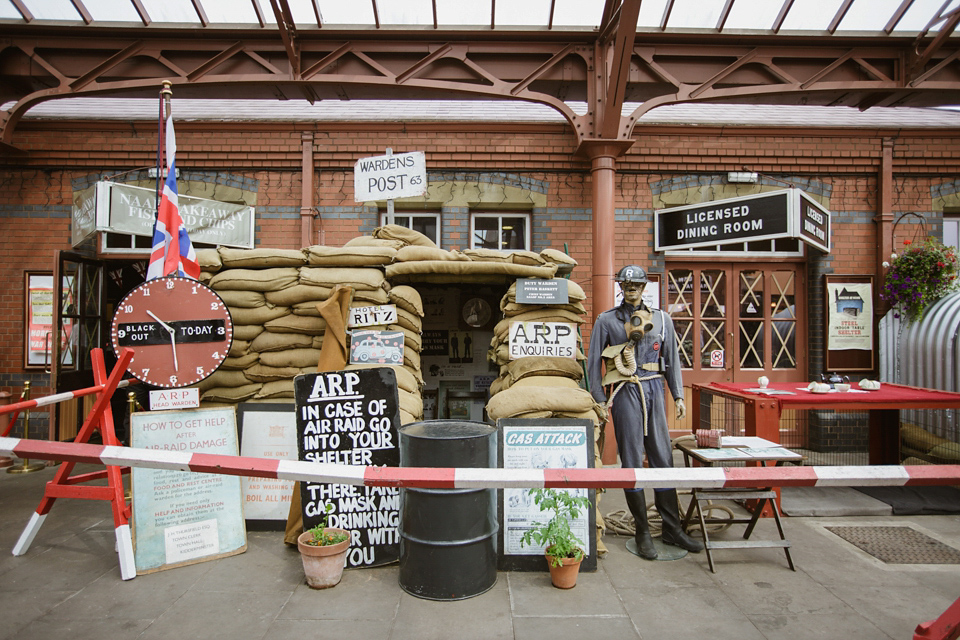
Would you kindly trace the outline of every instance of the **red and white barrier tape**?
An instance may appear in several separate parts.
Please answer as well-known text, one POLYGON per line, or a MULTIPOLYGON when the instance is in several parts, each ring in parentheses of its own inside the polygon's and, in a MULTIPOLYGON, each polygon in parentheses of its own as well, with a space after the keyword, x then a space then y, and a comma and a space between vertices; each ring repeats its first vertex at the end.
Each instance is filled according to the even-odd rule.
POLYGON ((59 460, 109 465, 178 470, 241 476, 271 478, 321 483, 398 487, 441 488, 536 488, 540 487, 593 488, 724 488, 807 486, 903 486, 960 484, 960 465, 876 466, 793 466, 771 467, 635 469, 610 468, 598 469, 516 469, 397 467, 354 466, 198 453, 188 453, 124 447, 10 438, 0 438, 0 455, 15 455, 21 458, 59 460))

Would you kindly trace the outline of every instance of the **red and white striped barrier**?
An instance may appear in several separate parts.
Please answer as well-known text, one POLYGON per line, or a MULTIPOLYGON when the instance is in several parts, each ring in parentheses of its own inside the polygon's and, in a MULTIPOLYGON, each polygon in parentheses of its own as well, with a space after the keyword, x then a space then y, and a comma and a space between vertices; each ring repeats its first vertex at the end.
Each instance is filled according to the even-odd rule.
MULTIPOLYGON (((8 424, 1 435, 4 436, 8 435, 22 410, 46 406, 100 392, 105 386, 101 384, 79 390, 69 391, 20 402, 0 407, 0 414, 11 414, 8 424)), ((139 379, 121 379, 117 385, 118 389, 139 383, 139 379)))
POLYGON ((323 483, 396 487, 441 488, 685 488, 713 489, 724 488, 811 486, 904 486, 960 484, 960 465, 876 466, 815 466, 716 468, 701 467, 656 469, 516 469, 397 467, 356 466, 198 453, 186 453, 114 446, 0 438, 0 453, 31 459, 46 459, 109 465, 164 469, 323 483))

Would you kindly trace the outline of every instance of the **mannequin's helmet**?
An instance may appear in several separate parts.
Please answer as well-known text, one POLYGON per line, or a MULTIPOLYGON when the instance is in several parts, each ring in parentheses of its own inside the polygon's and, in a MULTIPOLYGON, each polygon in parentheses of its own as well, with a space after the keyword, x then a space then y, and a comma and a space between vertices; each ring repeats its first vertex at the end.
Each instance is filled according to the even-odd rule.
POLYGON ((614 280, 620 284, 626 283, 645 284, 648 282, 647 276, 645 270, 641 267, 637 265, 629 265, 620 269, 614 280))

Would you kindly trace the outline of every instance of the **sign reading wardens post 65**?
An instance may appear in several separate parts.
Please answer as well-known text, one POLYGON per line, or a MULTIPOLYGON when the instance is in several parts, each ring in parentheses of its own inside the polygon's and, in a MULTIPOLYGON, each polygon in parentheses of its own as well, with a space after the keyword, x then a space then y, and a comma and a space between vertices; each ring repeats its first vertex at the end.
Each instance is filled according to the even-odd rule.
MULTIPOLYGON (((294 380, 297 417, 299 459, 305 461, 364 466, 399 466, 398 427, 400 421, 396 374, 391 368, 384 367, 364 370, 335 371, 297 376, 294 380)), ((376 566, 396 561, 399 557, 399 488, 303 482, 300 484, 304 529, 310 529, 322 521, 327 503, 334 506, 328 517, 328 526, 351 530, 352 538, 347 557, 347 567, 376 566)))
POLYGON ((370 157, 361 159, 355 164, 354 175, 355 201, 362 202, 377 200, 387 200, 421 195, 426 192, 427 182, 425 156, 424 152, 410 152, 398 154, 370 157))

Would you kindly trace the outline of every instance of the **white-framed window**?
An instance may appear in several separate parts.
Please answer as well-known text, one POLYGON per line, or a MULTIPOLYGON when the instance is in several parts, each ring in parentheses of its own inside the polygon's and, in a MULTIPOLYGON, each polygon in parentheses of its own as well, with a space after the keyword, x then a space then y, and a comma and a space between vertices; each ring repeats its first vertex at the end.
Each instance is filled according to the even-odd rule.
POLYGON ((953 212, 949 213, 945 212, 943 215, 943 244, 947 246, 952 247, 960 253, 960 212, 953 212))
MULTIPOLYGON (((393 223, 416 231, 423 234, 440 247, 441 217, 440 213, 410 212, 393 213, 393 223)), ((381 225, 388 225, 388 215, 385 211, 380 214, 381 225)))
POLYGON ((482 248, 506 251, 515 250, 530 250, 531 244, 531 214, 513 212, 505 213, 475 213, 471 215, 470 248, 477 249, 482 248))
POLYGON ((707 247, 671 250, 664 252, 666 256, 676 257, 708 255, 712 257, 726 257, 733 258, 744 257, 789 258, 804 257, 804 245, 798 238, 778 238, 775 239, 745 242, 736 242, 707 247))

